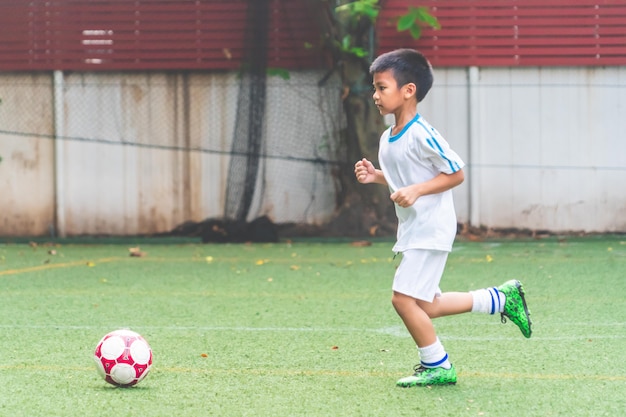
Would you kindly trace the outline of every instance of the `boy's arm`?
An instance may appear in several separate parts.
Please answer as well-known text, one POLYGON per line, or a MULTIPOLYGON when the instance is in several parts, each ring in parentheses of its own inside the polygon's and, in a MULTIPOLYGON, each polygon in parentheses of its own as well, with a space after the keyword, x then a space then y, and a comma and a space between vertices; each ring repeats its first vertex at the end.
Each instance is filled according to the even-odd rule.
POLYGON ((355 175, 358 181, 363 184, 370 183, 375 183, 384 185, 388 185, 386 180, 381 170, 375 168, 371 162, 365 158, 364 158, 355 164, 355 175))
POLYGON ((421 183, 415 184, 402 188, 391 194, 390 199, 402 207, 408 207, 414 204, 417 199, 422 196, 431 194, 435 194, 443 192, 453 188, 460 184, 464 181, 464 173, 462 169, 452 174, 441 173, 432 179, 421 183))

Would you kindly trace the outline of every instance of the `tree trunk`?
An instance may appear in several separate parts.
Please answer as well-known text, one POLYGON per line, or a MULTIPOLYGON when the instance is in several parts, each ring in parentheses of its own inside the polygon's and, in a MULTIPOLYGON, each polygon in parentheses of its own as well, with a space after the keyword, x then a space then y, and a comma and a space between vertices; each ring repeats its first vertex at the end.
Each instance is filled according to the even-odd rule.
POLYGON ((368 90, 349 94, 343 100, 344 113, 346 117, 346 130, 344 134, 346 163, 337 171, 337 180, 341 188, 338 192, 343 197, 339 200, 337 215, 329 225, 336 231, 342 230, 346 235, 357 236, 387 236, 395 234, 396 226, 396 220, 393 204, 389 198, 389 189, 378 184, 359 184, 354 175, 354 164, 362 158, 366 158, 374 163, 378 168, 378 146, 380 135, 386 127, 383 118, 379 113, 368 90))

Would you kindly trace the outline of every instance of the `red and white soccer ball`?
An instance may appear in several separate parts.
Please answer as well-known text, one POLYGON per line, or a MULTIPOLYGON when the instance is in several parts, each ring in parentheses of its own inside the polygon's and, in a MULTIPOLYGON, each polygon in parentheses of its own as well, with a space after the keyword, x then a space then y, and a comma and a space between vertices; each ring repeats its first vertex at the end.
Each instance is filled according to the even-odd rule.
POLYGON ((94 358, 98 372, 103 377, 105 381, 113 385, 123 387, 129 387, 135 385, 145 378, 149 371, 152 364, 153 358, 152 351, 147 341, 139 334, 130 330, 123 329, 111 332, 104 336, 97 345, 94 354, 94 358))

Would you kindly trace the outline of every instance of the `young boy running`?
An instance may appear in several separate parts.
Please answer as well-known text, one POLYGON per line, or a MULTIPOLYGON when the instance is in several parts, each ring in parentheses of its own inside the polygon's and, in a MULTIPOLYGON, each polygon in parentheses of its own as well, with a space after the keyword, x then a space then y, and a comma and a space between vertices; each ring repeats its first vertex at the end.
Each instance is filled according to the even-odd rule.
POLYGON ((395 125, 384 132, 380 139, 378 159, 381 167, 377 170, 370 161, 364 158, 355 164, 355 176, 360 183, 375 183, 388 186, 398 219, 397 240, 392 251, 402 253, 402 259, 394 277, 392 304, 418 347, 420 362, 413 375, 400 379, 396 385, 403 387, 454 384, 457 380, 456 372, 442 344, 437 336, 432 322, 433 318, 469 312, 478 312, 492 314, 500 313, 503 322, 508 318, 517 325, 525 337, 531 337, 531 322, 521 283, 514 279, 499 286, 468 292, 440 292, 439 283, 456 233, 457 223, 451 189, 464 181, 464 163, 444 139, 417 111, 417 106, 424 98, 432 86, 433 78, 431 65, 422 54, 412 49, 400 49, 380 55, 370 67, 374 88, 373 100, 382 115, 391 114, 395 115, 395 125))

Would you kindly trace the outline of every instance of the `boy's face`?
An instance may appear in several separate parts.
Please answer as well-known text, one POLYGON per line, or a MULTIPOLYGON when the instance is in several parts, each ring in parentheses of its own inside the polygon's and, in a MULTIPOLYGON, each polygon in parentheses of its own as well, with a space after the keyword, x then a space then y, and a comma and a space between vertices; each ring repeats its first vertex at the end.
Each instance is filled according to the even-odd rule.
POLYGON ((390 114, 394 113, 407 103, 408 100, 415 96, 415 85, 411 83, 399 87, 391 69, 373 74, 373 81, 374 91, 373 98, 376 105, 382 115, 390 114))

